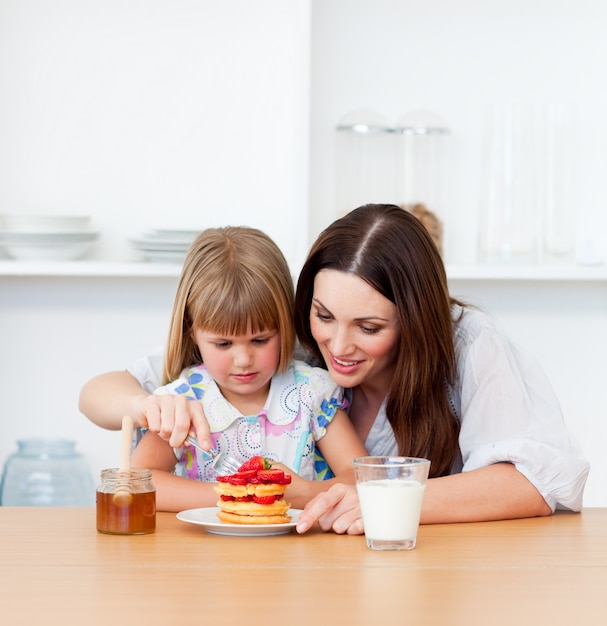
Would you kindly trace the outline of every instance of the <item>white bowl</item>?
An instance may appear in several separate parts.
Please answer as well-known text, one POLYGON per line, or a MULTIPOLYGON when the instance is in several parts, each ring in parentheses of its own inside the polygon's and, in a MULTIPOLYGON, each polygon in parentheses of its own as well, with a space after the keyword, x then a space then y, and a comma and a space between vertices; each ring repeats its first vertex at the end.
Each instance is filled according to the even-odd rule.
POLYGON ((19 244, 9 245, 5 245, 4 249, 7 255, 15 260, 28 261, 39 261, 43 260, 56 261, 62 261, 75 260, 83 256, 90 247, 90 243, 68 243, 66 244, 42 246, 19 244))
POLYGON ((2 214, 0 217, 0 226, 3 230, 11 232, 28 233, 55 233, 82 232, 86 231, 90 223, 90 216, 80 215, 46 215, 24 214, 2 214))
POLYGON ((90 247, 99 237, 99 233, 94 232, 82 233, 20 233, 0 231, 0 244, 8 256, 18 260, 53 260, 57 261, 77 259, 84 255, 90 247))

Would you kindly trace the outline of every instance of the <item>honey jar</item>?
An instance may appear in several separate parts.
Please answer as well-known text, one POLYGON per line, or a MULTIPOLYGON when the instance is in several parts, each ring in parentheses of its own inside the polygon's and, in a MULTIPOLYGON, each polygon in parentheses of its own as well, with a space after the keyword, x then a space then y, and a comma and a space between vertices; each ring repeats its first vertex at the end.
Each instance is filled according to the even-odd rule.
POLYGON ((96 492, 96 516, 97 530, 102 533, 113 534, 148 534, 155 532, 156 520, 156 491, 151 479, 151 471, 146 469, 130 469, 127 474, 121 472, 116 468, 101 470, 101 481, 96 492))

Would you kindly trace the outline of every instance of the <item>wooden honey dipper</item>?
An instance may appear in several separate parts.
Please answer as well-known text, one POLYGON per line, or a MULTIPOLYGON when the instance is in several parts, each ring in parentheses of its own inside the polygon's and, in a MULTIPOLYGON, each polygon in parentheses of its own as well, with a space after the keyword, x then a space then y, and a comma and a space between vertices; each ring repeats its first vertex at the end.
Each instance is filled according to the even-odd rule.
POLYGON ((133 430, 134 426, 132 417, 127 415, 123 417, 122 423, 120 464, 117 475, 116 489, 113 498, 113 502, 116 506, 125 507, 130 505, 133 499, 130 481, 131 479, 131 459, 133 430))

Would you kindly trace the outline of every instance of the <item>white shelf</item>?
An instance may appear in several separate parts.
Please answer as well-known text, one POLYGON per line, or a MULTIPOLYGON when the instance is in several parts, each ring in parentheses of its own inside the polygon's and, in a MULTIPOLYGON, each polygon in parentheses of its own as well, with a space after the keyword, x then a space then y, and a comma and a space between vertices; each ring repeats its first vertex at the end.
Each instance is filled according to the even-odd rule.
POLYGON ((524 266, 509 265, 447 265, 447 276, 450 281, 467 280, 484 281, 482 280, 500 281, 607 281, 607 266, 603 265, 537 265, 524 266))
POLYGON ((0 276, 31 277, 37 276, 60 277, 178 277, 181 270, 181 265, 176 263, 129 262, 83 261, 66 261, 62 262, 46 261, 22 261, 0 260, 0 276))
MULTIPOLYGON (((182 266, 176 263, 124 262, 92 261, 70 261, 60 262, 0 260, 0 276, 15 277, 136 277, 178 277, 182 266)), ((607 265, 586 266, 578 265, 544 265, 522 266, 476 265, 447 265, 447 273, 449 281, 607 281, 607 265)))

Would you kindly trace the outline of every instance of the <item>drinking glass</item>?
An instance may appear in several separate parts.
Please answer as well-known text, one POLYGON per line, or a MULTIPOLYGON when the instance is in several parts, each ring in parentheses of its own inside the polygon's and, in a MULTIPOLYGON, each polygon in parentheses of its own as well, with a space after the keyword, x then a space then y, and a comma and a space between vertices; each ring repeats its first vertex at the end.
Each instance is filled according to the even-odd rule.
POLYGON ((367 546, 374 550, 409 550, 415 547, 424 494, 431 461, 421 458, 390 456, 368 456, 356 458, 353 463, 367 546))

